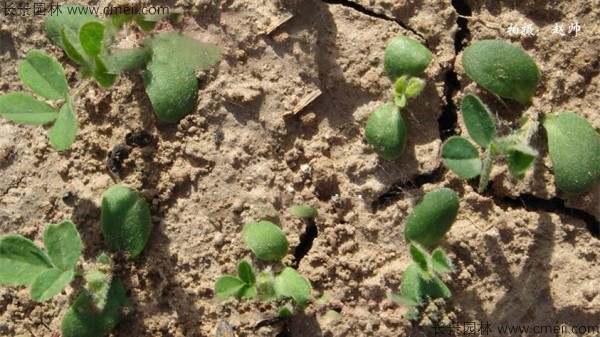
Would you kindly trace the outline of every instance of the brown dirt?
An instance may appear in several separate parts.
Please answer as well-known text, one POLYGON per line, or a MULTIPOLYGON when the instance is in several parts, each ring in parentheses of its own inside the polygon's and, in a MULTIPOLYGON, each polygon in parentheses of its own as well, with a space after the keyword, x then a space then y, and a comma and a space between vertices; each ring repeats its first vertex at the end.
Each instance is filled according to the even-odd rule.
MULTIPOLYGON (((600 242, 597 228, 600 217, 600 183, 584 196, 568 197, 555 188, 543 130, 538 131, 532 142, 542 155, 522 182, 512 181, 503 164, 494 167, 491 188, 482 195, 442 167, 439 156, 440 134, 465 134, 460 121, 454 124, 458 102, 465 93, 476 92, 501 118, 505 133, 516 127, 519 117, 569 110, 582 114, 600 131, 599 98, 600 7, 593 1, 454 1, 413 0, 299 1, 182 1, 163 3, 186 13, 181 24, 161 23, 158 31, 177 31, 223 47, 223 58, 215 68, 200 74, 202 88, 197 111, 173 126, 157 122, 137 74, 126 74, 108 93, 92 88, 78 104, 79 134, 71 150, 59 153, 50 147, 45 127, 29 127, 0 120, 0 234, 19 233, 39 242, 44 225, 72 218, 80 230, 85 245, 83 261, 91 261, 104 249, 99 229, 100 196, 113 183, 106 166, 107 153, 131 131, 146 130, 155 137, 152 146, 133 150, 120 171, 121 181, 143 192, 152 205, 154 230, 144 254, 119 270, 136 310, 118 326, 113 336, 214 336, 217 324, 226 319, 239 336, 345 336, 407 336, 432 334, 404 319, 405 309, 386 300, 386 291, 397 288, 410 259, 402 233, 404 219, 421 196, 438 186, 452 187, 461 197, 460 217, 442 244, 455 262, 458 271, 448 282, 455 295, 447 306, 455 323, 486 322, 493 324, 597 326, 600 315, 600 242), (288 215, 294 202, 318 207, 317 236, 298 269, 311 280, 315 298, 327 293, 331 300, 324 306, 313 303, 305 312, 286 322, 271 323, 252 331, 258 322, 276 315, 276 305, 251 301, 218 301, 212 290, 218 275, 234 272, 237 261, 251 256, 241 241, 240 230, 246 221, 261 216, 277 217, 294 250, 305 230, 305 223, 288 215), (435 56, 424 77, 429 85, 404 113, 410 135, 406 152, 395 163, 379 159, 365 142, 362 130, 370 111, 390 98, 390 84, 382 69, 382 54, 388 40, 399 33, 424 41, 435 56), (539 65, 543 79, 530 108, 508 102, 508 108, 467 79, 460 65, 462 45, 485 38, 504 38, 524 47, 539 65), (555 22, 567 26, 576 19, 582 28, 577 37, 551 34, 555 22), (324 93, 295 116, 284 116, 305 96, 318 89, 324 93), (511 24, 533 24, 535 37, 508 36, 506 28, 511 24), (268 35, 260 34, 268 25, 290 13, 295 16, 268 35), (341 319, 325 318, 322 313, 331 308, 341 311, 341 319), (457 24, 457 10, 473 16, 457 24)), ((34 303, 24 287, 0 287, 0 335, 34 334, 43 337, 59 330, 62 315, 76 294, 70 287, 47 303, 34 303)), ((73 86, 77 83, 77 71, 60 51, 46 40, 41 17, 2 16, 0 31, 0 94, 24 89, 17 75, 17 63, 30 49, 41 49, 59 58, 66 66, 73 86)))

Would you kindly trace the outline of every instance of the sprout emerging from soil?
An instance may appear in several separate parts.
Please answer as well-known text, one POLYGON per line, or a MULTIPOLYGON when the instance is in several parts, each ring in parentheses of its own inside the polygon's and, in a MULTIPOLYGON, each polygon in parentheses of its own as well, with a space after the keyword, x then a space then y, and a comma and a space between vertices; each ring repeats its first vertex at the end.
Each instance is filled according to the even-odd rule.
MULTIPOLYGON (((224 299, 232 296, 238 298, 255 298, 265 301, 290 298, 294 301, 294 307, 287 304, 280 309, 280 317, 292 316, 294 312, 304 310, 310 301, 312 289, 309 281, 293 268, 287 267, 275 274, 268 269, 257 274, 252 266, 248 261, 242 260, 237 266, 237 275, 223 275, 216 281, 214 290, 217 297, 224 299)), ((261 260, 274 262, 282 260, 287 254, 288 242, 282 230, 273 223, 267 221, 253 222, 245 224, 242 234, 243 240, 253 253, 261 260)), ((303 212, 307 210, 302 208, 303 212)))
POLYGON ((481 152, 466 138, 459 136, 450 137, 443 145, 441 152, 444 165, 463 179, 470 179, 480 176, 479 187, 479 193, 483 192, 488 184, 494 158, 506 158, 509 171, 512 177, 516 179, 523 179, 526 172, 532 165, 539 153, 529 145, 529 140, 532 135, 532 131, 526 123, 517 133, 498 138, 495 122, 489 110, 477 96, 468 94, 464 97, 461 104, 461 110, 464 122, 471 139, 481 148, 481 152))

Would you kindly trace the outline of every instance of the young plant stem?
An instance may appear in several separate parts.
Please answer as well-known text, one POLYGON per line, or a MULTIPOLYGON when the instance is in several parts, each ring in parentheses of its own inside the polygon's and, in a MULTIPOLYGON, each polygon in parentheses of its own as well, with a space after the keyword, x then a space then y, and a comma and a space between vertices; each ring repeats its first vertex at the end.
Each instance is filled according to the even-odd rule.
POLYGON ((491 173, 493 155, 492 157, 492 150, 493 145, 488 149, 487 149, 483 156, 483 165, 480 176, 480 180, 478 190, 479 193, 482 193, 486 188, 489 182, 489 177, 491 173))

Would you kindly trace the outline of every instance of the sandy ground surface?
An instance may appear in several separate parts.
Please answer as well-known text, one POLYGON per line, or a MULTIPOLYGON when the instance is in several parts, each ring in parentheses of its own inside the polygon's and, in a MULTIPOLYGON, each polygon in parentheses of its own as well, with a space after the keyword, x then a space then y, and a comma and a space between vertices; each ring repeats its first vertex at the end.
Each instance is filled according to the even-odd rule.
MULTIPOLYGON (((217 323, 227 320, 238 336, 419 336, 435 334, 404 319, 405 309, 386 300, 386 291, 398 288, 403 270, 412 262, 403 235, 403 222, 417 201, 429 190, 443 186, 452 188, 462 197, 458 221, 441 244, 454 260, 458 272, 447 281, 454 294, 441 314, 460 325, 489 323, 493 329, 503 325, 598 326, 600 314, 600 185, 576 199, 562 194, 554 185, 544 131, 538 130, 532 143, 542 153, 533 170, 520 182, 513 181, 502 164, 493 169, 490 189, 478 195, 475 184, 463 181, 443 167, 438 153, 445 137, 466 133, 456 107, 465 93, 477 93, 500 118, 503 133, 515 129, 521 115, 532 117, 562 110, 576 111, 600 130, 599 99, 600 7, 598 1, 436 1, 432 0, 226 1, 181 0, 161 3, 185 11, 181 24, 161 23, 157 31, 177 31, 223 47, 223 57, 217 66, 199 75, 202 89, 196 111, 174 126, 161 123, 155 118, 138 73, 124 74, 114 88, 105 92, 92 87, 77 103, 80 129, 72 150, 58 153, 49 145, 46 127, 28 127, 0 120, 0 234, 17 233, 39 242, 44 225, 72 218, 82 234, 84 250, 82 261, 92 261, 104 248, 99 228, 100 196, 113 182, 105 161, 110 150, 125 142, 126 133, 144 130, 152 134, 152 145, 133 149, 119 171, 119 180, 143 193, 152 206, 154 229, 146 250, 134 262, 125 262, 118 271, 136 309, 115 329, 113 336, 214 336, 217 323), (282 263, 292 265, 294 249, 302 242, 312 245, 297 267, 312 282, 314 298, 329 294, 328 304, 311 303, 306 312, 286 321, 265 321, 275 316, 277 305, 252 301, 217 301, 213 289, 215 280, 224 273, 234 273, 237 261, 251 256, 240 240, 243 223, 262 216, 276 217, 290 240, 290 255, 282 263), (423 77, 428 81, 425 90, 403 113, 410 133, 406 152, 395 163, 379 159, 363 138, 363 127, 371 110, 390 99, 391 84, 383 72, 382 59, 387 40, 400 33, 424 42, 435 56, 423 77), (526 49, 539 65, 542 80, 531 106, 502 102, 469 81, 460 66, 461 51, 472 41, 491 38, 507 39, 526 49), (318 208, 317 236, 305 235, 307 224, 289 215, 289 208, 297 202, 318 208), (294 116, 287 114, 305 97, 320 89, 322 94, 294 116), (511 25, 521 28, 531 24, 533 35, 511 34, 506 29, 511 25), (290 14, 294 16, 267 35, 263 31, 290 14), (322 316, 330 308, 342 314, 337 320, 322 316), (552 33, 555 24, 563 24, 566 36, 552 33), (569 35, 568 26, 577 20, 581 30, 569 35)), ((17 75, 17 64, 31 48, 46 51, 65 63, 73 87, 77 82, 76 67, 44 37, 42 18, 0 15, 0 94, 24 89, 17 75)), ((76 294, 72 286, 46 303, 34 303, 24 287, 0 287, 0 336, 28 333, 29 327, 36 336, 48 336, 59 330, 61 317, 76 294)), ((544 336, 600 336, 597 332, 546 335, 544 336)), ((124 34, 129 44, 137 43, 135 30, 124 34)), ((514 333, 517 337, 542 334, 514 333)))

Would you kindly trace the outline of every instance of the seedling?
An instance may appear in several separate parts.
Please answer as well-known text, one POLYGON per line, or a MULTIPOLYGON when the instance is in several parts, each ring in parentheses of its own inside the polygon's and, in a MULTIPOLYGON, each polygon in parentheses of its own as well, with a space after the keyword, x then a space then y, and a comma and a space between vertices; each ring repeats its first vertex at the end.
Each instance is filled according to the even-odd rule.
MULTIPOLYGON (((46 301, 64 289, 75 276, 83 276, 85 280, 85 291, 80 294, 71 307, 65 314, 62 321, 62 337, 103 337, 116 326, 122 317, 122 310, 131 307, 120 279, 112 276, 112 260, 105 254, 101 254, 95 263, 87 270, 76 268, 82 249, 81 237, 74 224, 69 220, 56 225, 51 224, 44 231, 42 237, 47 253, 41 249, 28 239, 18 235, 9 235, 0 239, 0 284, 11 285, 30 285, 32 298, 37 301, 46 301)), ((132 257, 140 253, 146 243, 150 228, 144 221, 149 221, 148 207, 145 201, 134 192, 121 185, 115 185, 104 194, 102 209, 103 222, 110 220, 116 222, 109 227, 109 232, 120 229, 120 238, 105 237, 105 241, 111 250, 126 250, 132 257)))
POLYGON ((463 179, 472 179, 479 175, 480 179, 478 189, 480 193, 484 191, 488 184, 494 158, 506 158, 509 171, 512 177, 521 180, 539 153, 528 144, 533 131, 526 124, 516 133, 502 137, 498 137, 495 122, 489 110, 476 95, 467 95, 462 99, 461 108, 464 122, 468 132, 473 141, 481 147, 482 154, 468 139, 458 136, 450 137, 442 146, 441 153, 444 165, 463 179))
POLYGON ((473 44, 466 48, 462 57, 462 65, 467 75, 478 84, 490 91, 502 97, 512 99, 524 104, 530 103, 534 93, 539 83, 540 77, 539 71, 535 62, 523 49, 507 42, 500 40, 483 40, 473 44))
POLYGON ((442 280, 443 276, 454 272, 454 268, 450 260, 441 248, 436 248, 431 254, 425 249, 440 240, 450 229, 456 218, 459 207, 459 199, 455 192, 446 188, 441 188, 427 193, 416 206, 407 219, 404 230, 406 239, 410 242, 410 252, 414 263, 409 266, 403 275, 400 289, 402 295, 390 294, 391 300, 401 303, 409 307, 407 314, 408 319, 417 319, 419 315, 419 308, 424 306, 426 301, 451 297, 451 292, 442 280))
POLYGON ((574 113, 564 111, 554 115, 547 115, 543 118, 542 123, 547 133, 549 153, 553 168, 556 184, 560 189, 568 194, 575 195, 585 193, 597 182, 600 176, 600 137, 592 125, 584 118, 574 113))
MULTIPOLYGON (((215 282, 215 292, 218 298, 225 299, 232 296, 239 298, 255 298, 266 301, 288 298, 292 299, 295 306, 287 304, 280 309, 280 317, 289 317, 296 311, 301 311, 305 309, 311 297, 311 286, 308 280, 293 268, 287 267, 275 274, 269 269, 256 274, 251 264, 244 260, 237 265, 237 276, 229 275, 223 275, 215 282)), ((259 259, 267 261, 278 261, 284 258, 287 253, 288 245, 287 239, 279 227, 267 221, 247 223, 244 227, 242 235, 245 243, 256 255, 259 259)))
POLYGON ((150 236, 152 225, 149 207, 145 199, 138 193, 121 184, 117 184, 109 188, 104 194, 102 198, 101 226, 105 241, 108 248, 114 251, 123 251, 128 253, 131 259, 137 256, 145 247, 150 236))
POLYGON ((418 42, 407 37, 395 37, 389 43, 384 52, 384 70, 394 85, 392 101, 377 108, 369 117, 365 129, 365 137, 376 153, 387 160, 395 160, 403 153, 406 143, 406 127, 399 109, 405 107, 408 99, 415 97, 421 93, 425 86, 425 81, 417 77, 427 68, 432 58, 431 52, 424 46, 418 42))
MULTIPOLYGON (((142 72, 145 88, 158 118, 165 122, 174 123, 193 111, 198 95, 198 85, 194 70, 208 68, 216 63, 220 55, 220 49, 212 44, 201 43, 191 38, 171 33, 164 33, 143 41, 141 48, 114 50, 110 48, 118 31, 125 23, 134 22, 145 32, 152 30, 165 15, 116 15, 103 20, 83 10, 79 4, 67 4, 48 17, 45 23, 46 32, 52 42, 63 49, 69 58, 81 66, 81 79, 85 81, 74 90, 69 90, 62 65, 49 56, 39 51, 30 51, 19 66, 19 75, 24 84, 36 94, 55 103, 51 105, 25 93, 11 93, 0 97, 0 114, 12 121, 33 125, 40 125, 55 122, 49 133, 51 145, 58 150, 67 150, 75 140, 77 131, 77 118, 73 107, 77 99, 90 84, 92 78, 103 88, 109 88, 116 83, 119 73, 146 65, 146 70, 142 72)), ((173 19, 177 19, 179 15, 169 15, 173 19)))
POLYGON ((309 206, 303 205, 293 205, 291 209, 291 214, 297 217, 302 218, 313 218, 317 217, 318 213, 317 209, 314 208, 309 206))

